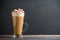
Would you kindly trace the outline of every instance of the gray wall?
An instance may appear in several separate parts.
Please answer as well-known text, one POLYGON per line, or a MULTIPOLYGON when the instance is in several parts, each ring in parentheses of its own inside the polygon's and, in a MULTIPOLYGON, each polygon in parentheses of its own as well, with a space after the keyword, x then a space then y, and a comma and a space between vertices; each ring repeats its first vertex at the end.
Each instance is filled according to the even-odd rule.
POLYGON ((12 22, 11 15, 11 11, 15 8, 23 8, 25 11, 25 22, 28 22, 29 26, 27 31, 23 32, 23 34, 60 34, 60 0, 3 0, 0 2, 1 6, 0 4, 0 11, 1 9, 0 14, 0 34, 13 34, 13 29, 12 24, 11 20, 12 22))

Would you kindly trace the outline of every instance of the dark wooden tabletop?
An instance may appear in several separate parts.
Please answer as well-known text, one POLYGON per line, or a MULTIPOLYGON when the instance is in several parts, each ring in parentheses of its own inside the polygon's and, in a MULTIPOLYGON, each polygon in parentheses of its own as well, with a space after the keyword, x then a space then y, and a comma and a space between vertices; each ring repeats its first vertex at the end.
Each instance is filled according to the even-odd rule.
POLYGON ((21 38, 12 38, 12 35, 0 35, 0 40, 60 40, 60 35, 23 35, 23 37, 21 38))

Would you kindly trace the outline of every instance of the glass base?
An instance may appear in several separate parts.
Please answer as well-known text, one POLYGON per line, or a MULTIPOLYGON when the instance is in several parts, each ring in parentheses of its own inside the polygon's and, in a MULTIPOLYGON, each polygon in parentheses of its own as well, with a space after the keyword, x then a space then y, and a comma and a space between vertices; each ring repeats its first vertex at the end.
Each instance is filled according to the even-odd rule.
POLYGON ((23 35, 13 35, 12 38, 23 38, 23 35))

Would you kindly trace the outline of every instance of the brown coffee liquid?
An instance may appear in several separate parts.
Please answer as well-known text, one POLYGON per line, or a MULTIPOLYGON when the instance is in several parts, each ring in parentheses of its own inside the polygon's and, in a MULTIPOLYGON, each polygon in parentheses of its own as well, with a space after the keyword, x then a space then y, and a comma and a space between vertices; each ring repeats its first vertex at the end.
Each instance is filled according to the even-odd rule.
POLYGON ((15 35, 15 30, 16 20, 16 16, 12 16, 13 28, 13 29, 15 35))
POLYGON ((14 34, 17 35, 22 35, 23 26, 24 18, 25 17, 20 16, 16 16, 16 21, 14 29, 14 34))

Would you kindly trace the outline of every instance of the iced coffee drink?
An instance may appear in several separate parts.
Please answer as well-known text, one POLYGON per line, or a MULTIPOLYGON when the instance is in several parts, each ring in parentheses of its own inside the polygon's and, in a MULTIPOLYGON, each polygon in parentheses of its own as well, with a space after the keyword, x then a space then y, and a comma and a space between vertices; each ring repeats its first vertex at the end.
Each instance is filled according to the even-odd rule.
POLYGON ((13 25, 14 31, 14 35, 21 36, 22 34, 23 27, 24 21, 24 13, 23 9, 22 9, 18 8, 20 9, 15 9, 12 11, 12 15, 13 25))

